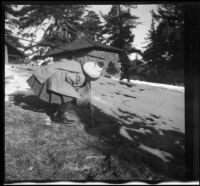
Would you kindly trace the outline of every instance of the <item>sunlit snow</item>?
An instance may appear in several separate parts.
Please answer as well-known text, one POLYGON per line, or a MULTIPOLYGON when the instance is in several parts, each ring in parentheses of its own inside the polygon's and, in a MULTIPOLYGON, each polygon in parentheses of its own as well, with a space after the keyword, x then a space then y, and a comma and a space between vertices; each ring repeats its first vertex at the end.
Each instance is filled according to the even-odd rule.
MULTIPOLYGON (((160 87, 168 89, 175 90, 183 92, 185 91, 185 88, 182 86, 177 86, 165 84, 157 83, 153 83, 144 81, 134 80, 130 80, 131 83, 138 84, 142 84, 151 86, 156 87, 160 87)), ((120 80, 114 77, 111 78, 117 81, 120 80)), ((126 82, 127 80, 125 79, 122 81, 126 82)))
POLYGON ((5 65, 5 101, 9 101, 9 96, 18 91, 25 91, 29 89, 31 89, 30 88, 26 82, 27 77, 27 73, 20 71, 16 69, 9 65, 5 65))

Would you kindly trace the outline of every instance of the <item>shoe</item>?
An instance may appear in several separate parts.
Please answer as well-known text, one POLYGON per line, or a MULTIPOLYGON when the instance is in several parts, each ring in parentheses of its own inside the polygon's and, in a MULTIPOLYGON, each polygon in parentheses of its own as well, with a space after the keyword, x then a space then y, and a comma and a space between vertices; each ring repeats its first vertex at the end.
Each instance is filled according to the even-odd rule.
POLYGON ((51 120, 54 122, 62 123, 63 125, 63 123, 66 124, 72 124, 73 121, 72 120, 68 120, 65 116, 59 113, 55 116, 56 115, 51 116, 51 120))
POLYGON ((72 124, 73 121, 68 120, 65 118, 56 117, 55 116, 54 121, 62 124, 72 124))

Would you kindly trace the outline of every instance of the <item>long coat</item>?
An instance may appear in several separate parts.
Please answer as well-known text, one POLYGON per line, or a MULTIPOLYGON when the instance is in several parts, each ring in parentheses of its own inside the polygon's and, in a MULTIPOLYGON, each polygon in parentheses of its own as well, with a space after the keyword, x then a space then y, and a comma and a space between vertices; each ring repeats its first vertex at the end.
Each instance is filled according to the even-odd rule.
POLYGON ((74 99, 80 99, 78 100, 85 99, 89 99, 90 93, 90 83, 86 78, 84 74, 81 66, 79 62, 72 60, 65 60, 67 59, 60 61, 53 64, 42 67, 38 70, 33 73, 33 74, 27 81, 29 85, 32 89, 35 94, 36 95, 41 99, 49 103, 53 103, 60 104, 68 101, 74 99))

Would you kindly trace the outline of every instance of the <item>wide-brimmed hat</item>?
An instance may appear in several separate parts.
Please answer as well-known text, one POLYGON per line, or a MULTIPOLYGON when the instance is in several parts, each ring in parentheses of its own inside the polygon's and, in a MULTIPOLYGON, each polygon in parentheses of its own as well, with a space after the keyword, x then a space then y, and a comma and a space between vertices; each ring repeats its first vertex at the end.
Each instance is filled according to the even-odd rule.
POLYGON ((103 68, 99 66, 97 62, 91 61, 85 61, 83 65, 81 66, 83 66, 83 70, 87 76, 91 81, 95 81, 96 80, 101 76, 101 71, 102 73, 103 68))

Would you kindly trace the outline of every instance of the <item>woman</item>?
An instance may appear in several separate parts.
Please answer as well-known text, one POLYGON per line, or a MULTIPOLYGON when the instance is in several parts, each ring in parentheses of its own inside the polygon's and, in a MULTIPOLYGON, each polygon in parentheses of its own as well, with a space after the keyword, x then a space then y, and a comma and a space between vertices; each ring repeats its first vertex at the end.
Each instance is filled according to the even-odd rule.
POLYGON ((54 120, 65 123, 69 123, 74 121, 74 113, 71 105, 77 105, 77 101, 80 102, 84 102, 84 101, 88 102, 90 98, 90 88, 91 90, 90 82, 98 79, 101 75, 103 68, 99 66, 97 62, 91 62, 87 61, 80 64, 80 63, 72 59, 68 60, 69 59, 63 59, 58 62, 41 68, 37 71, 35 71, 31 77, 27 81, 29 85, 37 96, 44 101, 52 104, 51 120, 54 120), (60 105, 55 116, 56 108, 52 106, 56 104, 60 105), (67 111, 67 117, 66 114, 66 109, 67 111))

